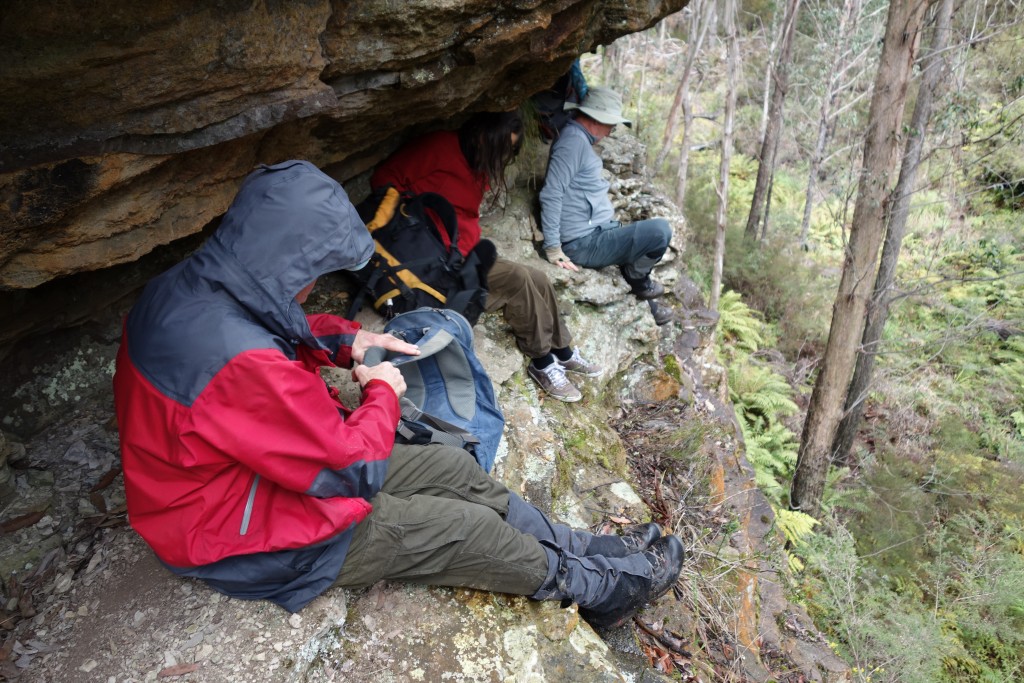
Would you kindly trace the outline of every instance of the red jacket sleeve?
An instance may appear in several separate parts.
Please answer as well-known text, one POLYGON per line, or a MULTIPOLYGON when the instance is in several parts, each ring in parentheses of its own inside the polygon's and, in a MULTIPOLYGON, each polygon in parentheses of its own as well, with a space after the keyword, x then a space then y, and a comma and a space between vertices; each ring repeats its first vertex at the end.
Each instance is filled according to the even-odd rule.
MULTIPOLYGON (((313 335, 330 350, 326 360, 340 367, 350 368, 352 364, 351 349, 356 334, 361 328, 361 324, 341 317, 329 314, 312 314, 306 316, 313 335)), ((297 350, 299 357, 310 371, 314 371, 318 366, 327 364, 321 352, 300 345, 297 350)))
POLYGON ((298 361, 292 361, 276 350, 258 350, 241 354, 222 368, 193 405, 190 415, 191 424, 181 433, 184 444, 194 443, 198 452, 217 451, 288 489, 320 497, 340 496, 370 499, 382 486, 400 414, 398 397, 387 383, 372 380, 364 389, 362 404, 345 420, 339 411, 339 405, 331 398, 322 380, 298 361))

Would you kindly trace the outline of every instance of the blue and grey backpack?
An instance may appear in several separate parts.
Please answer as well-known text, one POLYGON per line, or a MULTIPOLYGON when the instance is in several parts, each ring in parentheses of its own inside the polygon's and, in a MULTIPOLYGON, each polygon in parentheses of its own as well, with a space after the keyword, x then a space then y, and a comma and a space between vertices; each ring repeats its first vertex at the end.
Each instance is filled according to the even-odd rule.
POLYGON ((375 348, 367 351, 364 363, 371 366, 386 360, 391 362, 401 371, 408 388, 402 402, 402 419, 396 439, 399 443, 442 443, 463 448, 472 454, 487 473, 492 469, 504 426, 504 417, 498 406, 491 381, 474 352, 472 328, 463 315, 447 309, 420 308, 396 316, 385 325, 384 331, 419 347, 422 355, 408 356, 375 348))

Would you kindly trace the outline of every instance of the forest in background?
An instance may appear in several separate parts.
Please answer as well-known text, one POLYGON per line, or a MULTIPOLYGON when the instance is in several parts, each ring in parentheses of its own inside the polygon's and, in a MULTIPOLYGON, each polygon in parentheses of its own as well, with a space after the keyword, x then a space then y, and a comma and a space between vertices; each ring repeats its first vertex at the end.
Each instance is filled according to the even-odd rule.
POLYGON ((659 186, 684 209, 691 228, 686 260, 691 275, 720 314, 718 340, 748 455, 788 542, 792 596, 805 605, 860 681, 1024 681, 1024 215, 1024 2, 988 0, 693 0, 685 10, 582 59, 586 80, 620 90, 659 186))

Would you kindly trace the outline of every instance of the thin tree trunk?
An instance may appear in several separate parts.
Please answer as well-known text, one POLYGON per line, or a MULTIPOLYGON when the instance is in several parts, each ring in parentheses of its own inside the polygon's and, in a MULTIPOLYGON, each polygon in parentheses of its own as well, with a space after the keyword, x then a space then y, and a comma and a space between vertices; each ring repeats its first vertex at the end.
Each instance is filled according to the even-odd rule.
POLYGON ((881 260, 855 370, 846 399, 844 416, 839 426, 832 450, 834 462, 844 461, 848 458, 861 418, 883 329, 888 319, 892 288, 909 212, 910 203, 922 154, 925 132, 930 120, 933 97, 939 83, 942 61, 941 56, 947 45, 954 0, 942 0, 937 10, 929 54, 923 59, 921 83, 911 120, 909 135, 898 181, 893 193, 885 241, 882 248, 881 260))
POLYGON ((609 87, 622 93, 624 84, 625 64, 628 55, 631 51, 630 35, 626 35, 604 47, 604 58, 602 62, 602 82, 609 87))
POLYGON ((717 310, 721 292, 722 273, 723 269, 728 206, 729 172, 733 147, 733 125, 737 94, 739 55, 738 38, 736 26, 736 0, 725 0, 724 9, 726 23, 725 28, 728 39, 728 48, 727 69, 728 75, 726 103, 724 117, 719 180, 717 191, 719 201, 717 215, 716 239, 710 305, 711 310, 717 310))
POLYGON ((657 173, 664 162, 676 133, 680 111, 689 99, 689 86, 695 60, 700 50, 714 15, 714 2, 710 0, 694 0, 692 16, 688 38, 687 55, 666 124, 661 146, 654 163, 653 167, 657 173))
POLYGON ((780 132, 782 120, 782 110, 788 87, 788 72, 797 17, 802 0, 788 0, 782 23, 779 52, 774 69, 775 82, 772 91, 772 99, 768 119, 768 124, 761 145, 759 168, 750 210, 745 230, 745 237, 751 241, 755 240, 766 198, 768 179, 774 169, 775 161, 774 151, 776 147, 776 139, 780 132))
POLYGON ((685 202, 688 168, 689 139, 693 116, 688 97, 682 102, 683 112, 683 129, 681 139, 675 196, 676 205, 681 208, 685 207, 685 202))
POLYGON ((836 33, 838 45, 830 73, 827 89, 823 96, 820 110, 818 134, 808 171, 808 180, 800 236, 800 247, 807 249, 809 228, 814 202, 814 192, 818 174, 823 160, 831 129, 831 110, 839 93, 840 76, 845 72, 845 57, 849 49, 850 35, 855 24, 854 19, 860 10, 860 0, 845 0, 839 26, 836 33))
MULTIPOLYGON (((773 166, 769 180, 766 197, 765 210, 761 226, 759 237, 759 241, 763 242, 766 238, 769 222, 773 193, 775 174, 776 168, 773 166)), ((777 157, 777 153, 780 137, 777 137, 773 153, 773 157, 777 157)))
POLYGON ((770 29, 770 40, 766 35, 766 43, 768 43, 768 49, 766 54, 762 104, 762 114, 758 137, 759 144, 763 143, 768 124, 772 91, 771 82, 778 43, 778 34, 777 27, 781 18, 777 6, 773 16, 772 24, 770 29))
POLYGON ((886 202, 890 194, 898 149, 897 141, 921 26, 928 0, 891 0, 885 36, 872 98, 864 149, 864 157, 848 245, 846 250, 841 280, 834 307, 829 337, 804 424, 791 494, 791 507, 814 516, 819 514, 834 438, 842 413, 865 323, 867 307, 886 223, 886 202))
POLYGON ((643 32, 644 44, 642 54, 642 58, 639 87, 636 102, 636 118, 634 131, 637 136, 641 135, 643 100, 645 85, 648 56, 648 52, 650 41, 649 35, 647 31, 643 32))

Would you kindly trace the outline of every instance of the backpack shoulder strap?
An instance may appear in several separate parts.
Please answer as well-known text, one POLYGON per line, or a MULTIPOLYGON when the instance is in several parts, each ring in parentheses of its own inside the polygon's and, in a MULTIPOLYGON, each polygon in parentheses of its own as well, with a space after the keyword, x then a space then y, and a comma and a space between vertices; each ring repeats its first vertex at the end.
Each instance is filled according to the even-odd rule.
POLYGON ((387 186, 386 191, 377 207, 372 219, 365 225, 372 235, 372 233, 388 224, 394 216, 401 198, 400 194, 393 186, 387 186))
MULTIPOLYGON (((440 194, 427 192, 414 196, 406 202, 407 210, 417 212, 420 216, 425 218, 425 208, 431 211, 440 219, 443 228, 447 233, 451 247, 451 251, 461 254, 457 249, 458 239, 458 224, 456 212, 450 202, 440 194)), ((426 220, 427 224, 434 225, 434 221, 426 220)))

